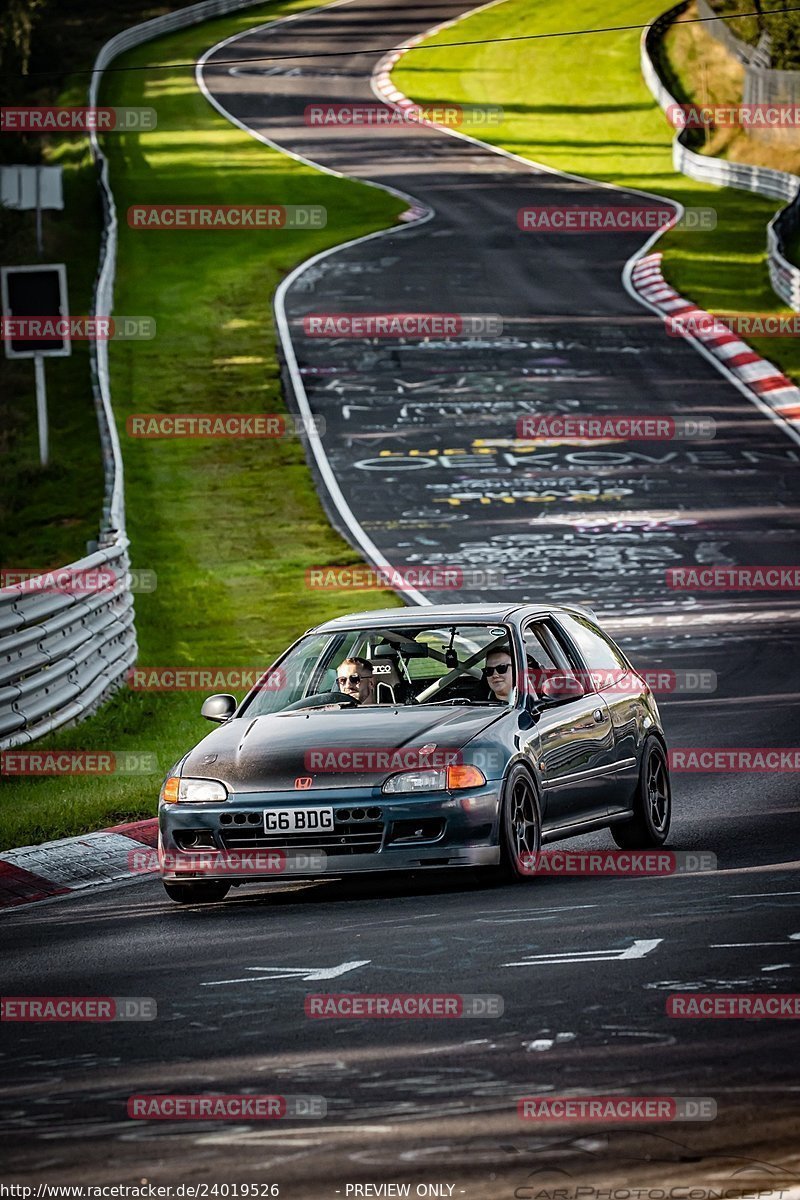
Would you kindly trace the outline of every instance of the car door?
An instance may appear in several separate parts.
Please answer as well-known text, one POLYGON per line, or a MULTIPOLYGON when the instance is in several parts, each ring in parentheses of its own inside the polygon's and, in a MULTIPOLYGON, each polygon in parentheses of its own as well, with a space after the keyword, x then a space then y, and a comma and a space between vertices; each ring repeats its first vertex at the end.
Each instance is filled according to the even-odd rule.
POLYGON ((613 641, 589 618, 579 613, 560 613, 557 619, 558 626, 580 656, 588 673, 587 685, 594 688, 596 698, 605 702, 614 729, 615 749, 615 767, 608 777, 610 788, 608 798, 610 813, 628 809, 638 778, 638 754, 642 717, 642 694, 644 685, 613 641))
MULTIPOLYGON (((542 785, 543 824, 547 828, 567 826, 602 817, 607 813, 612 791, 611 779, 615 770, 615 737, 608 706, 602 696, 591 693, 543 702, 537 722, 528 730, 526 752, 535 758, 542 785)), ((532 692, 541 692, 540 681, 543 675, 560 673, 581 679, 581 664, 565 639, 559 638, 551 619, 536 618, 523 625, 522 635, 532 692)))

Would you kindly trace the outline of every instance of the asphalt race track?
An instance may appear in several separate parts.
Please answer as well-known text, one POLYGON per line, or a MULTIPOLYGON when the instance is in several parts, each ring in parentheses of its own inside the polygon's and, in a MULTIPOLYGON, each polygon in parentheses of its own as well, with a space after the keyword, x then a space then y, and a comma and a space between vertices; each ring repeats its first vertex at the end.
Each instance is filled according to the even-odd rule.
POLYGON ((672 879, 547 879, 523 889, 451 881, 347 886, 335 884, 234 893, 235 899, 205 909, 168 907, 155 880, 6 916, 5 989, 8 994, 154 996, 159 1019, 146 1023, 18 1025, 12 1053, 5 1053, 7 1176, 66 1184, 128 1180, 280 1183, 282 1196, 334 1198, 351 1182, 443 1182, 471 1198, 511 1197, 534 1179, 539 1194, 549 1187, 725 1185, 741 1192, 800 1185, 796 1114, 796 1035, 790 1021, 676 1020, 665 1015, 666 996, 672 989, 790 990, 797 949, 797 867, 779 867, 787 816, 764 812, 755 855, 746 831, 752 819, 742 802, 722 820, 712 796, 701 812, 684 813, 673 841, 685 847, 709 829, 725 871, 672 879), (716 1122, 603 1128, 537 1125, 517 1117, 517 1099, 532 1093, 559 1095, 574 1089, 589 1094, 666 1095, 715 1098, 716 1122), (131 1121, 125 1111, 132 1094, 214 1092, 323 1096, 327 1119, 271 1122, 131 1121), (463 1020, 316 1020, 303 1016, 307 993, 349 991, 501 994, 503 1017, 463 1020), (314 983, 313 973, 356 963, 338 977, 314 983), (644 957, 620 959, 637 944, 644 957))
MULTIPOLYGON (((460 877, 273 885, 236 891, 221 905, 179 909, 152 879, 22 909, 5 917, 5 994, 153 996, 159 1019, 146 1023, 18 1025, 5 1052, 7 1175, 32 1181, 278 1183, 281 1197, 378 1196, 351 1185, 440 1185, 431 1195, 552 1200, 564 1188, 603 1200, 603 1188, 694 1188, 693 1200, 720 1186, 728 1200, 767 1190, 800 1197, 797 1023, 787 1020, 678 1020, 665 1013, 670 991, 791 992, 798 989, 800 846, 796 775, 741 772, 676 774, 672 848, 716 854, 719 870, 666 878, 545 878, 520 888, 460 877), (520 1097, 568 1092, 712 1098, 717 1120, 640 1125, 534 1124, 516 1114, 520 1097), (218 1092, 323 1096, 327 1117, 270 1122, 132 1121, 125 1110, 131 1094, 218 1092), (447 1020, 314 1020, 303 1015, 308 992, 348 991, 500 994, 502 1017, 447 1020)), ((342 5, 242 37, 211 56, 203 77, 218 104, 262 137, 330 168, 402 190, 436 215, 334 253, 298 275, 286 294, 286 312, 310 407, 326 420, 325 451, 361 531, 396 568, 443 564, 505 573, 501 589, 427 594, 427 599, 581 599, 597 608, 639 664, 717 673, 716 691, 667 694, 659 701, 673 747, 791 747, 797 740, 798 607, 791 593, 707 594, 669 591, 664 572, 673 565, 796 564, 800 445, 627 294, 619 278, 641 235, 548 235, 518 231, 515 214, 523 205, 642 204, 641 198, 537 170, 429 128, 324 130, 303 124, 304 107, 316 101, 374 101, 369 78, 380 54, 233 69, 214 60, 397 44, 461 11, 463 5, 397 1, 342 5), (514 444, 516 418, 526 413, 574 412, 712 417, 718 425, 714 441, 522 448, 514 444), (398 311, 499 314, 503 335, 457 342, 333 341, 305 336, 302 318, 310 313, 398 311)), ((612 846, 605 832, 572 844, 577 848, 612 846)), ((331 518, 358 544, 358 536, 332 505, 331 518)))

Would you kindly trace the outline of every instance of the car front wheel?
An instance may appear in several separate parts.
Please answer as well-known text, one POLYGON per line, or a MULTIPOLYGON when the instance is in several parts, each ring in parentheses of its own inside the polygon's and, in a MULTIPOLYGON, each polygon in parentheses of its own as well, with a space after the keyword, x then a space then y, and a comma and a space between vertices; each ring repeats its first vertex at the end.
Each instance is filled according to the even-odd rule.
POLYGON ((509 882, 521 882, 531 880, 536 874, 536 859, 541 847, 541 818, 538 797, 532 778, 524 766, 518 765, 512 768, 505 785, 501 821, 500 839, 501 849, 501 876, 509 882))
POLYGON ((646 744, 643 754, 639 780, 634 799, 634 814, 631 819, 613 824, 611 828, 612 837, 618 846, 624 849, 641 850, 660 847, 665 843, 669 832, 671 817, 671 789, 667 756, 662 744, 654 738, 650 738, 646 744))
POLYGON ((220 882, 204 883, 174 884, 165 882, 163 885, 167 895, 173 901, 183 904, 196 904, 213 903, 223 900, 230 889, 230 884, 220 882))

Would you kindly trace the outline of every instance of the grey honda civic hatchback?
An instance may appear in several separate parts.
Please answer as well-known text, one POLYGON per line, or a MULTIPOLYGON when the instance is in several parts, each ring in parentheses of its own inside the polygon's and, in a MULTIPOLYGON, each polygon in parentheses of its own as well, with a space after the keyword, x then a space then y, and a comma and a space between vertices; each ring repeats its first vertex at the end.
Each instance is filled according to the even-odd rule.
POLYGON ((175 902, 194 903, 222 900, 231 886, 279 878, 439 868, 486 868, 513 882, 534 878, 542 845, 607 827, 620 848, 642 850, 663 846, 670 828, 671 800, 667 747, 655 700, 647 683, 586 608, 531 605, 468 604, 373 611, 342 616, 305 632, 266 672, 241 702, 226 694, 207 697, 201 714, 219 725, 176 763, 162 785, 159 803, 159 870, 167 893, 175 902))

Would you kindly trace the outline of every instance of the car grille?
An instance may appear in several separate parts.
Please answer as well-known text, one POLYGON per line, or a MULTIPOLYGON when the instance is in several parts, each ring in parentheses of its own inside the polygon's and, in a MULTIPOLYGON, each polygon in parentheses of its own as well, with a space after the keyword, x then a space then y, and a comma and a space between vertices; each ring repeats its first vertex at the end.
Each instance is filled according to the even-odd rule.
POLYGON ((307 853, 320 850, 332 855, 346 855, 375 853, 381 848, 384 831, 383 814, 380 808, 370 806, 365 808, 343 809, 334 811, 334 831, 309 835, 267 834, 263 827, 263 815, 259 813, 222 814, 220 834, 224 849, 280 849, 307 853), (247 822, 236 821, 236 817, 245 816, 247 822))

